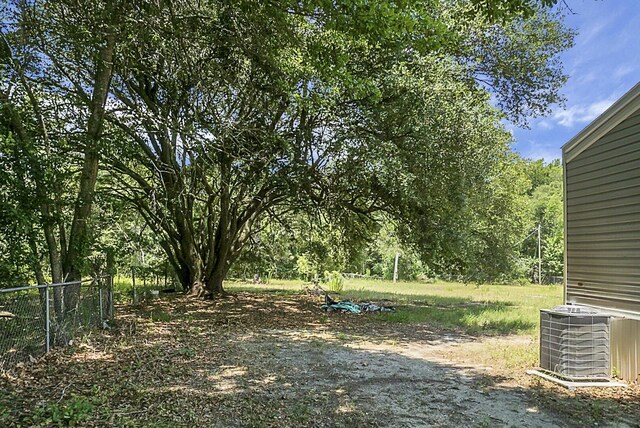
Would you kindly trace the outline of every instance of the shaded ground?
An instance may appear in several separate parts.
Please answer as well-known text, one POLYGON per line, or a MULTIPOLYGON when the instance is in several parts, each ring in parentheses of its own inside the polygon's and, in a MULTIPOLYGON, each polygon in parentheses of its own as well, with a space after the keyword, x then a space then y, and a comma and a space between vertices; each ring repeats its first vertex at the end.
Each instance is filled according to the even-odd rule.
POLYGON ((176 296, 133 308, 118 308, 118 324, 110 331, 89 336, 63 352, 57 351, 0 380, 0 426, 31 426, 44 425, 190 427, 390 426, 397 427, 444 426, 494 427, 609 426, 636 426, 640 420, 640 394, 637 387, 621 390, 570 392, 522 375, 522 368, 502 366, 496 352, 505 344, 521 340, 523 346, 537 346, 525 337, 486 337, 466 335, 459 331, 439 331, 424 323, 392 323, 376 315, 325 314, 318 309, 318 298, 287 293, 241 293, 218 302, 195 302, 176 296))

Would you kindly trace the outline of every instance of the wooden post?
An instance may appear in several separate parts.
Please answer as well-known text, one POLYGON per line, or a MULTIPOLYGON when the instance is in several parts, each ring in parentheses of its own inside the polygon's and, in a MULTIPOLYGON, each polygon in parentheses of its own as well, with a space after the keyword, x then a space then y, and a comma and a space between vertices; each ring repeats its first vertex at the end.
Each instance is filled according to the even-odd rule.
POLYGON ((116 272, 115 263, 115 257, 113 249, 107 249, 106 265, 107 270, 106 289, 106 295, 107 319, 111 320, 113 317, 113 279, 116 272))
POLYGON ((542 283, 542 274, 541 265, 542 261, 541 252, 541 223, 539 223, 538 228, 538 284, 541 285, 542 283))
POLYGON ((135 272, 135 268, 133 266, 131 267, 132 283, 133 302, 135 305, 136 301, 136 289, 135 272))
POLYGON ((399 252, 396 252, 395 259, 394 267, 393 282, 396 283, 398 279, 398 265, 400 254, 399 252))

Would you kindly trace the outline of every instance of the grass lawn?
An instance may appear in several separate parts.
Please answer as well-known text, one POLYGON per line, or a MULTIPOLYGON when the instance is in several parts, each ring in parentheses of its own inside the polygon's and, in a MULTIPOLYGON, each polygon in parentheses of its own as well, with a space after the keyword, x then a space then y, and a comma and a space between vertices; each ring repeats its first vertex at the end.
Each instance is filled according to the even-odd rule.
MULTIPOLYGON (((539 330, 539 309, 550 308, 562 303, 563 289, 561 285, 527 285, 523 286, 486 284, 479 286, 459 283, 445 282, 432 283, 377 281, 354 279, 345 281, 344 289, 340 294, 329 292, 334 298, 349 299, 359 302, 368 301, 387 301, 402 308, 394 313, 382 314, 381 318, 387 321, 406 323, 430 323, 439 328, 452 329, 469 334, 486 334, 490 335, 507 334, 537 335, 539 330)), ((300 281, 273 280, 267 285, 258 285, 230 282, 227 286, 227 290, 264 291, 299 292, 304 284, 300 281)))
MULTIPOLYGON (((408 323, 415 322, 428 322, 442 328, 455 329, 471 334, 519 334, 526 335, 537 334, 539 329, 539 310, 561 304, 563 299, 563 287, 559 285, 500 285, 488 284, 478 285, 449 282, 397 282, 374 280, 351 279, 346 280, 342 292, 336 293, 323 286, 334 299, 349 299, 359 302, 369 301, 383 302, 402 307, 400 311, 390 314, 384 314, 382 318, 388 321, 408 323)), ((226 282, 225 286, 228 291, 250 291, 289 294, 297 294, 310 284, 297 280, 283 280, 273 279, 267 284, 259 285, 231 280, 226 282)), ((117 300, 125 301, 131 298, 131 282, 129 278, 116 277, 115 285, 117 300)), ((144 296, 150 288, 160 288, 149 283, 144 287, 138 284, 137 291, 138 296, 144 296)))

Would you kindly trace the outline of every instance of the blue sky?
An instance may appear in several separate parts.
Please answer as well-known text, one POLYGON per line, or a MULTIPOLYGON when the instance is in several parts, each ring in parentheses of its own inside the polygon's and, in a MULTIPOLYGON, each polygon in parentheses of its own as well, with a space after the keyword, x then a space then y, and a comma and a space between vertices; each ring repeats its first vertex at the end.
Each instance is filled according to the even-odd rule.
POLYGON ((569 80, 562 91, 567 100, 565 108, 554 106, 552 115, 530 121, 530 130, 517 128, 509 122, 505 124, 513 133, 516 141, 512 148, 526 158, 537 159, 543 158, 548 161, 561 157, 561 147, 640 80, 640 0, 565 0, 575 14, 568 14, 565 20, 567 26, 578 31, 574 47, 562 55, 565 71, 569 76, 569 80))

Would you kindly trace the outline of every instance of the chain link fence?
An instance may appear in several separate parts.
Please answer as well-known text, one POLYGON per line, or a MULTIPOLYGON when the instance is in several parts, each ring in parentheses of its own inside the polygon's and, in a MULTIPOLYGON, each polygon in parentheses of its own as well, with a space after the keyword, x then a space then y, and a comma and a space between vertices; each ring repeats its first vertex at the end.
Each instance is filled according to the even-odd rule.
POLYGON ((163 277, 158 275, 145 278, 138 276, 127 276, 115 275, 113 278, 113 289, 114 299, 116 303, 125 303, 142 304, 150 300, 157 299, 164 295, 183 291, 182 287, 176 282, 175 278, 168 276, 163 277))
POLYGON ((4 289, 0 289, 0 372, 11 370, 17 363, 33 360, 41 356, 53 347, 70 344, 73 339, 94 328, 105 328, 113 317, 113 307, 112 276, 81 281, 4 289))

